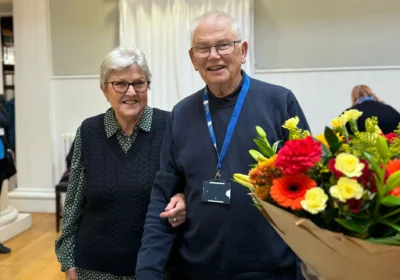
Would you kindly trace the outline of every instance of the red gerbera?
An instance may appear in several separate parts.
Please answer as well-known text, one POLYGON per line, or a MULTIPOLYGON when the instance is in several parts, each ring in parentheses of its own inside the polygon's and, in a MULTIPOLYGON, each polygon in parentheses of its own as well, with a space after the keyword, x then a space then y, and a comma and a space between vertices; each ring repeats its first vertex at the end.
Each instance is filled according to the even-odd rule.
POLYGON ((316 187, 316 182, 309 177, 301 173, 296 174, 284 175, 283 177, 273 180, 273 185, 271 186, 270 193, 271 197, 281 206, 286 208, 290 208, 293 210, 302 210, 301 202, 305 197, 307 190, 316 187))
POLYGON ((322 151, 321 142, 315 141, 311 136, 307 136, 306 138, 287 141, 278 154, 275 164, 275 167, 282 168, 285 174, 292 174, 304 172, 308 171, 312 167, 320 160, 322 155, 322 151))

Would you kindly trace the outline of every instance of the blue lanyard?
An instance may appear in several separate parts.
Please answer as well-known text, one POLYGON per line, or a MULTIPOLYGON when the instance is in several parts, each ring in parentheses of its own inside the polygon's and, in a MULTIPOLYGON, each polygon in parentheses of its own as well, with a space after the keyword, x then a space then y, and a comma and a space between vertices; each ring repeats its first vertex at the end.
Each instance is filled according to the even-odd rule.
POLYGON ((244 82, 237 101, 232 115, 228 126, 226 134, 220 154, 218 151, 217 144, 212 122, 211 116, 209 108, 209 101, 207 89, 204 90, 203 99, 203 105, 206 119, 209 133, 211 140, 216 151, 217 156, 218 160, 217 167, 217 176, 219 176, 219 172, 222 167, 222 163, 227 151, 229 145, 231 141, 235 127, 237 122, 246 96, 250 85, 250 77, 246 74, 244 82))

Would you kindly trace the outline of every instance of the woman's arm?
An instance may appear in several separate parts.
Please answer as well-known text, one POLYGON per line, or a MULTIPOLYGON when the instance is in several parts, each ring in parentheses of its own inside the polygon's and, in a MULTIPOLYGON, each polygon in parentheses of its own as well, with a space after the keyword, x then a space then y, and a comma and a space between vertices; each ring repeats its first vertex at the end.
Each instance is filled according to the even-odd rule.
POLYGON ((55 246, 56 255, 61 265, 62 272, 74 267, 75 267, 75 235, 78 228, 84 205, 84 170, 82 158, 82 145, 80 129, 78 127, 75 140, 75 144, 71 167, 71 172, 69 180, 62 220, 61 235, 56 241, 55 246))

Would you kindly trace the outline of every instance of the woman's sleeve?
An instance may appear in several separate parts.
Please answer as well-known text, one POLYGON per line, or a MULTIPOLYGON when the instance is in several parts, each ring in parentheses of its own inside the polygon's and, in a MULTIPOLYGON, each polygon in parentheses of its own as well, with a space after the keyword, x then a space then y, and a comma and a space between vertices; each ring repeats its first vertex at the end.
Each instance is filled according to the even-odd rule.
POLYGON ((83 212, 84 200, 84 171, 82 155, 82 145, 80 129, 78 127, 75 140, 75 145, 72 159, 71 170, 66 196, 63 216, 62 219, 61 236, 55 241, 55 249, 57 257, 61 265, 61 270, 65 271, 75 266, 75 235, 78 228, 81 216, 83 212))

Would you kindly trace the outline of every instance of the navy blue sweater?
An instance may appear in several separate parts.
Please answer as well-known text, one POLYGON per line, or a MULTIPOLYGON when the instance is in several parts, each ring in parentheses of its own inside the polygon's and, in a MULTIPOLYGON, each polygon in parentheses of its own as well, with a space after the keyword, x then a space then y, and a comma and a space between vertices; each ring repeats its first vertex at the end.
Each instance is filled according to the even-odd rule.
MULTIPOLYGON (((400 113, 390 105, 375 101, 371 100, 367 100, 359 104, 357 104, 347 109, 347 110, 354 109, 361 111, 363 114, 357 121, 357 126, 360 131, 365 131, 365 123, 366 119, 375 116, 378 118, 378 124, 383 133, 387 134, 394 131, 398 126, 400 122, 400 113)), ((347 129, 351 132, 350 127, 347 123, 347 129)))
MULTIPOLYGON (((217 157, 208 133, 202 102, 203 89, 178 103, 174 108, 167 124, 160 159, 160 170, 157 174, 153 187, 141 247, 138 258, 136 274, 138 280, 155 280, 160 279, 176 234, 166 220, 160 219, 159 214, 163 212, 171 196, 184 186, 187 205, 187 219, 183 227, 183 238, 180 250, 180 267, 187 280, 218 280, 223 279, 238 280, 295 279, 298 272, 296 264, 297 257, 279 236, 253 204, 246 188, 238 184, 232 182, 231 205, 202 202, 202 182, 215 177, 217 157)), ((287 132, 281 127, 286 119, 297 115, 300 119, 300 128, 309 129, 306 119, 293 93, 285 88, 251 79, 250 87, 222 167, 222 177, 228 181, 232 178, 234 173, 247 173, 253 161, 249 155, 248 150, 255 147, 252 139, 256 137, 255 126, 259 125, 265 129, 270 142, 288 138, 287 132)), ((224 98, 217 98, 210 94, 210 109, 219 152, 220 151, 239 91, 244 80, 232 94, 224 98)))

